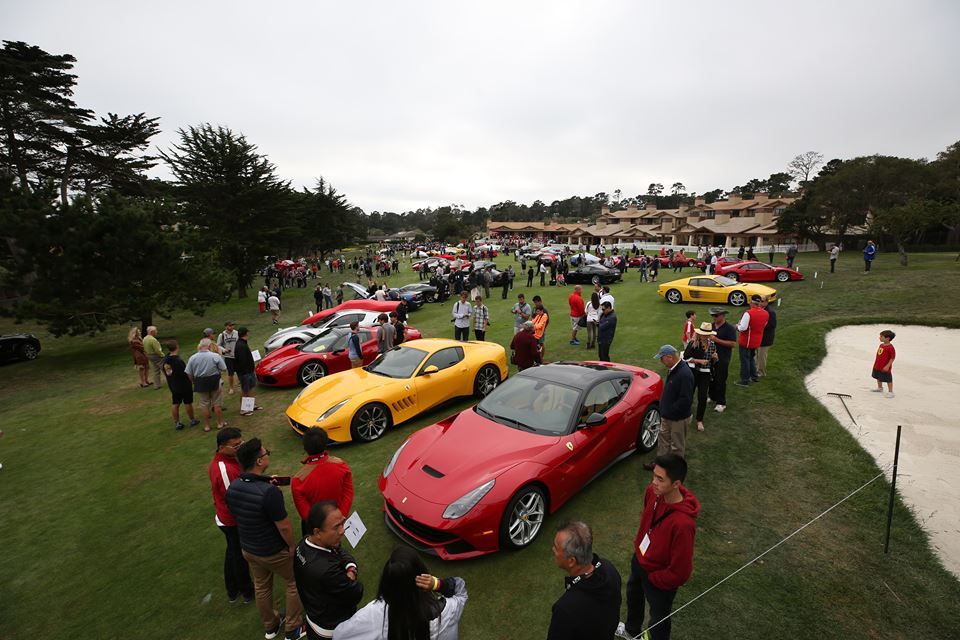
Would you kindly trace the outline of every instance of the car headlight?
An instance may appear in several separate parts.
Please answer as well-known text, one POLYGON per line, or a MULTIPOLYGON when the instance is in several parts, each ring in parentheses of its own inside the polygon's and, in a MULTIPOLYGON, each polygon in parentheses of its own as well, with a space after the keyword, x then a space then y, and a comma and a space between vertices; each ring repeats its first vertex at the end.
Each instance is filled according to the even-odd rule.
POLYGON ((274 373, 281 370, 287 366, 290 362, 289 359, 288 361, 281 363, 278 365, 270 369, 271 373, 274 373))
POLYGON ((401 446, 397 449, 385 468, 382 475, 385 478, 390 474, 396 463, 401 453, 405 446, 409 443, 409 439, 399 445, 401 446))
POLYGON ((335 405, 329 409, 316 419, 316 422, 320 422, 324 420, 334 413, 349 401, 349 399, 340 402, 335 405))
POLYGON ((460 498, 449 505, 442 514, 443 519, 457 519, 467 514, 495 485, 495 479, 491 479, 490 481, 465 494, 460 498))

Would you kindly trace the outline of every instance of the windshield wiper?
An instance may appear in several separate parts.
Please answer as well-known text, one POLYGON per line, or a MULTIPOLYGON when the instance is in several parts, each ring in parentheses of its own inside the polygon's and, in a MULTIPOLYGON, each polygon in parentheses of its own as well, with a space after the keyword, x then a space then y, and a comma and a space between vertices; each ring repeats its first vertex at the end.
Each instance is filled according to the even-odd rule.
POLYGON ((379 371, 379 370, 367 368, 365 366, 365 369, 369 372, 374 373, 381 376, 390 378, 394 378, 395 377, 390 375, 384 372, 379 371))
POLYGON ((494 419, 511 423, 520 428, 527 430, 531 432, 536 432, 536 429, 531 426, 524 423, 517 419, 502 415, 490 414, 493 419, 494 419))

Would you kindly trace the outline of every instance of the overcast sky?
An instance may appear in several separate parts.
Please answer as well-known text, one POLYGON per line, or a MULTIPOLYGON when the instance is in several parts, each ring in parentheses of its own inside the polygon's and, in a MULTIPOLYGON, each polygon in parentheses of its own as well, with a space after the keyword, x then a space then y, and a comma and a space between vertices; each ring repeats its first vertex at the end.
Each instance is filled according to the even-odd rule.
POLYGON ((175 140, 177 128, 211 121, 241 132, 277 165, 279 175, 300 186, 323 176, 363 210, 397 211, 455 203, 474 208, 509 199, 527 203, 622 189, 624 196, 644 193, 650 182, 683 182, 690 192, 726 188, 781 170, 795 154, 813 149, 832 159, 877 153, 930 158, 960 137, 960 4, 957 0, 752 2, 603 0, 423 1, 184 2, 0 0, 0 36, 77 57, 77 102, 102 114, 145 112, 161 118, 160 148, 175 140))

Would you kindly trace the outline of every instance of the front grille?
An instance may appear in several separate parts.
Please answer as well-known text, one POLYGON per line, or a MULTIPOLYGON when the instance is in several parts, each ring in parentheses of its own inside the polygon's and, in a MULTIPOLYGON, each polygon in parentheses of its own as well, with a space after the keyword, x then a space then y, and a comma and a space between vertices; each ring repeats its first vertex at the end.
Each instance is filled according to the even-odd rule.
POLYGON ((446 544, 456 540, 457 536, 446 533, 433 528, 418 522, 403 514, 387 502, 387 508, 392 518, 397 524, 422 540, 426 541, 433 544, 446 544))
POLYGON ((304 433, 309 429, 309 427, 298 422, 288 417, 288 419, 293 429, 302 435, 304 433))

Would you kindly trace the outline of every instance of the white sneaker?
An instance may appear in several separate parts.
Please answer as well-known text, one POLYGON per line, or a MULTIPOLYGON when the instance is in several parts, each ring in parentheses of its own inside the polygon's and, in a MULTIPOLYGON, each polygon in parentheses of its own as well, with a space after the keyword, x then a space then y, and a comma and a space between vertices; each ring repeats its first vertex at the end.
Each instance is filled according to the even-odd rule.
POLYGON ((884 397, 889 398, 894 398, 895 396, 894 392, 888 392, 884 394, 884 397))
POLYGON ((716 405, 715 410, 716 412, 721 413, 725 410, 726 406, 721 404, 717 404, 719 405, 716 405))
POLYGON ((619 622, 617 628, 615 632, 615 637, 620 638, 628 640, 633 640, 631 636, 626 632, 625 625, 623 622, 619 622))

